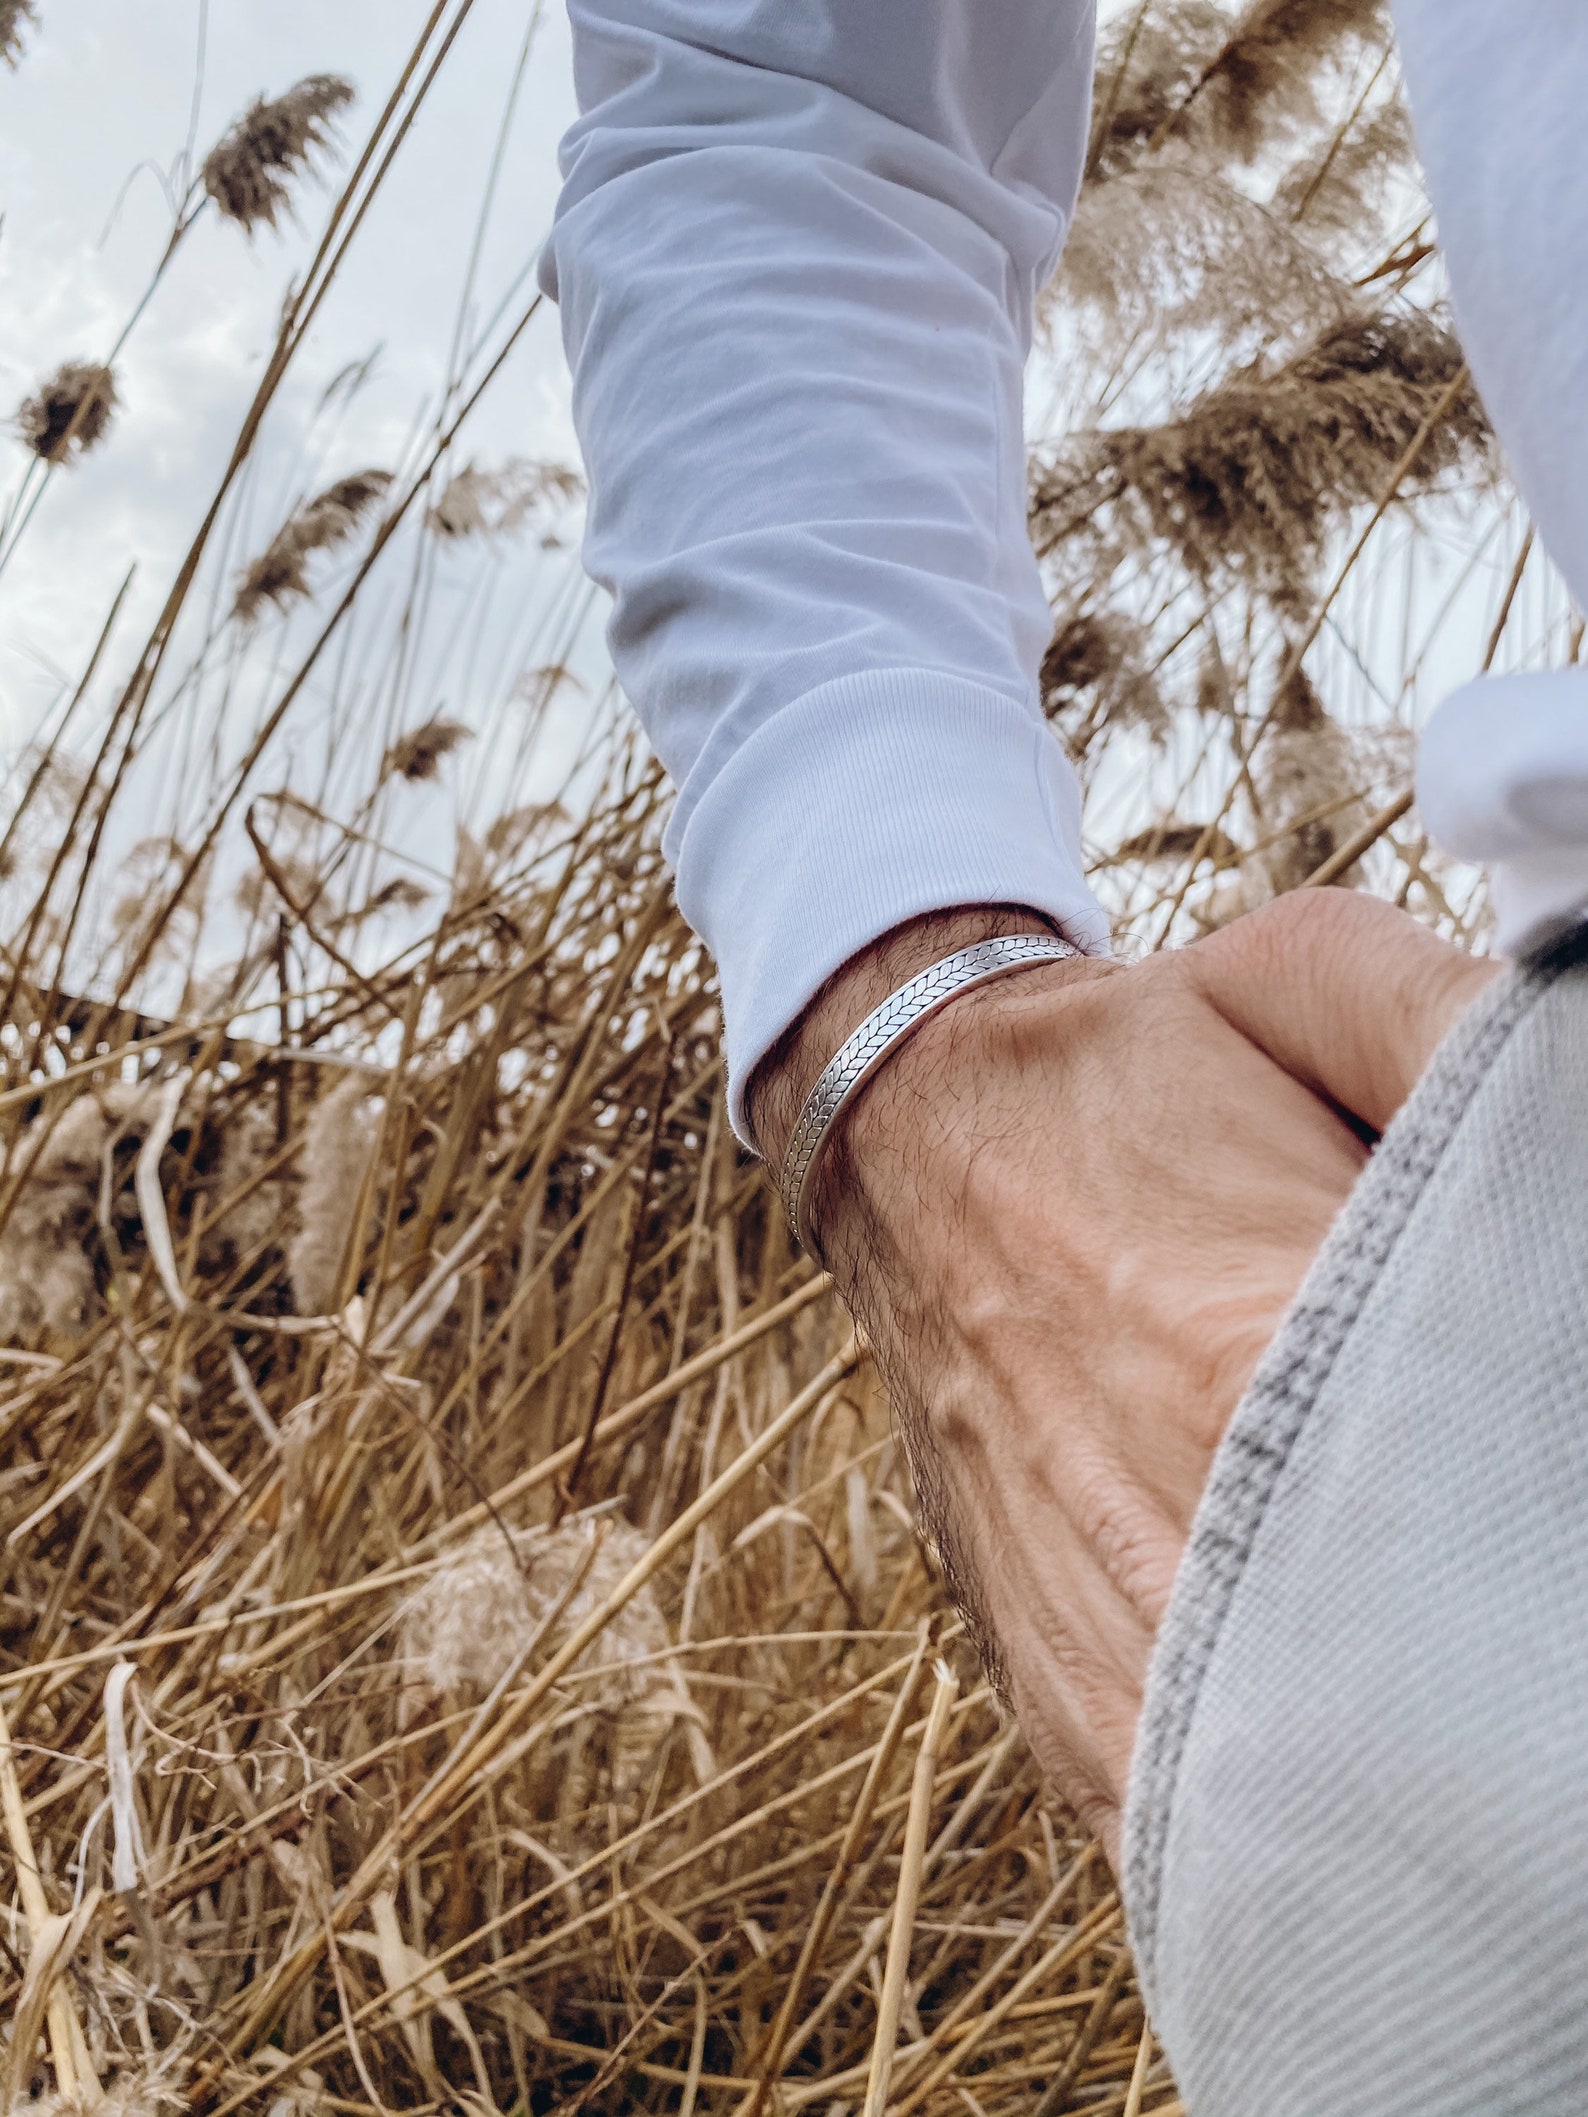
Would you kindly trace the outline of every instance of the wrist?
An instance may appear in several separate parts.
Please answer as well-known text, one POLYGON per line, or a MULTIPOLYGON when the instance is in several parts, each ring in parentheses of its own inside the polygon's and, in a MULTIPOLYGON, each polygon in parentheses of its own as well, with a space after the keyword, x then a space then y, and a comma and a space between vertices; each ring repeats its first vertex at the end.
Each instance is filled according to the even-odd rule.
POLYGON ((1019 906, 963 907, 926 914, 889 931, 847 961, 820 990, 807 1008, 756 1068, 745 1100, 756 1141, 774 1169, 780 1170, 799 1114, 825 1067, 849 1037, 872 1012, 918 973, 957 951, 991 938, 1036 932, 1058 932, 1052 921, 1042 914, 1019 906))

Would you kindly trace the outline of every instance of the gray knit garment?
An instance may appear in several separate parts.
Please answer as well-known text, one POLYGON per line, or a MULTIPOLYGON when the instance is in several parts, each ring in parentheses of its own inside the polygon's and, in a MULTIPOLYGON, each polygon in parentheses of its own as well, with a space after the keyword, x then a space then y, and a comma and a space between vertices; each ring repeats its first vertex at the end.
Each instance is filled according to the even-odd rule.
POLYGON ((1577 2117, 1588 2114, 1588 953, 1580 940, 1544 964, 1503 978, 1449 1039, 1375 1155, 1241 1406, 1218 1454, 1154 1658, 1126 1816, 1125 1895, 1144 1988, 1191 2117, 1577 2117))

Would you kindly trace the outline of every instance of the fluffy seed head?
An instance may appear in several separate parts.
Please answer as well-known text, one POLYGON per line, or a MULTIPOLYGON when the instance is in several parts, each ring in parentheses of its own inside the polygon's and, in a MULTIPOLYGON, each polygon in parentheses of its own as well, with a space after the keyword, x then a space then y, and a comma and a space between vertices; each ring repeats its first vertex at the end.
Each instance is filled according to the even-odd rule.
POLYGON ((157 2070, 148 2067, 112 2083, 93 2096, 81 2090, 68 2096, 55 2089, 19 2105, 31 2117, 166 2117, 183 2106, 182 2068, 167 2061, 157 2070))
POLYGON ((1058 721, 1076 756, 1083 755, 1091 740, 1104 729, 1139 726, 1156 735, 1167 728, 1167 708, 1151 668, 1150 645, 1140 627, 1118 611, 1082 612, 1061 619, 1043 660, 1040 679, 1044 709, 1058 721))
POLYGON ((17 411, 16 424, 23 440, 36 456, 51 464, 71 461, 95 446, 107 432, 118 401, 113 371, 103 364, 75 361, 63 363, 17 411))
POLYGON ((1053 299, 1063 303, 1082 344, 1095 359, 1116 360, 1147 341, 1169 350, 1184 347, 1201 333, 1238 360, 1260 345, 1272 357, 1316 334, 1321 319, 1343 316, 1352 297, 1289 216, 1280 216, 1224 175, 1178 152, 1157 157, 1086 189, 1077 209, 1053 299))
POLYGON ((452 751, 473 738, 473 731, 464 723, 436 716, 395 741, 385 753, 380 773, 381 781, 397 776, 411 782, 432 781, 437 777, 441 761, 452 751))
POLYGON ((1110 858, 1109 865, 1141 864, 1147 866, 1182 863, 1196 853, 1216 867, 1226 867, 1239 863, 1240 849, 1223 829, 1193 822, 1180 822, 1170 819, 1153 825, 1122 840, 1110 858))
MULTIPOLYGON (((1275 369, 1239 371, 1162 426, 1097 430, 1066 443, 1037 482, 1032 516, 1040 547, 1048 551, 1077 534, 1112 537, 1118 550, 1143 554, 1166 548, 1204 586, 1244 584, 1269 594, 1279 606, 1303 604, 1327 536, 1351 508, 1372 502, 1461 372, 1463 354, 1453 336, 1429 315, 1410 313, 1354 317, 1323 332, 1304 352, 1275 369)), ((1399 489, 1403 500, 1417 497, 1453 470, 1484 464, 1491 437, 1476 390, 1467 384, 1447 407, 1399 489)))
POLYGON ((494 820, 485 833, 482 848, 489 862, 515 857, 527 846, 569 825, 571 818, 562 804, 555 802, 526 804, 505 812, 494 820))
POLYGON ((1276 894, 1304 882, 1366 818, 1358 795, 1362 775, 1349 734, 1330 715, 1304 672, 1296 671, 1275 701, 1269 730, 1256 756, 1254 774, 1267 830, 1294 823, 1296 827, 1263 854, 1263 867, 1276 894))
POLYGON ((537 511, 570 501, 583 493, 583 482, 576 473, 559 464, 513 459, 495 471, 468 464, 453 477, 426 515, 427 524, 439 538, 454 539, 473 535, 508 536, 522 530, 537 511))
POLYGON ((221 1131, 219 1148, 205 1182, 211 1206, 204 1222, 203 1256, 206 1263, 229 1254, 245 1260, 276 1239, 283 1221, 283 1185, 261 1175, 275 1154, 276 1140, 271 1114, 262 1107, 245 1103, 228 1112, 221 1131))
POLYGON ((117 1084, 81 1096, 62 1113, 43 1115, 21 1133, 9 1157, 9 1172, 23 1176, 22 1187, 0 1239, 0 1339, 13 1340, 43 1334, 74 1336, 86 1323, 96 1280, 89 1248, 97 1233, 101 1184, 107 1149, 118 1134, 134 1125, 149 1103, 145 1090, 117 1084))
POLYGON ((1177 6, 1124 11, 1099 43, 1099 133, 1092 150, 1092 175, 1106 180, 1173 139, 1192 139, 1204 156, 1247 161, 1317 115, 1319 80, 1326 70, 1365 44, 1381 46, 1389 34, 1382 0, 1253 0, 1234 17, 1214 0, 1181 0, 1177 6))
POLYGON ((389 487, 392 474, 379 470, 365 470, 337 481, 293 512, 264 552, 242 571, 234 597, 233 616, 245 625, 255 622, 268 604, 282 609, 311 594, 307 564, 316 553, 331 549, 350 538, 363 515, 389 487))
POLYGON ((1121 13, 1099 38, 1097 73, 1097 120, 1091 158, 1091 175, 1102 182, 1128 167, 1172 127, 1198 82, 1214 62, 1230 29, 1229 16, 1216 0, 1182 0, 1178 7, 1134 9, 1121 13))
POLYGON ((306 1128, 298 1228, 288 1248, 288 1269, 298 1314, 329 1314, 339 1298, 339 1273, 376 1139, 376 1124, 368 1109, 368 1082, 361 1074, 350 1074, 318 1104, 306 1128))
POLYGON ((1199 86, 1208 106, 1208 118, 1225 144, 1247 159, 1255 155, 1285 122, 1313 115, 1317 71, 1355 43, 1388 37, 1383 0, 1253 0, 1199 86))
POLYGON ((394 877, 379 886, 360 908, 348 914, 347 923, 354 926, 381 913, 413 911, 427 903, 433 892, 408 877, 394 877))
POLYGON ((23 50, 22 34, 24 26, 36 23, 37 18, 34 0, 0 0, 0 61, 13 68, 18 64, 23 50))
MULTIPOLYGON (((511 1533, 511 1543, 495 1523, 485 1525, 460 1546, 436 1570, 408 1603, 401 1622, 404 1659, 417 1676, 438 1690, 489 1690, 505 1673, 558 1606, 583 1567, 583 1577, 539 1646, 548 1655, 606 1597, 648 1548, 646 1536, 631 1524, 582 1520, 552 1528, 511 1533)), ((585 1663, 604 1672, 593 1691, 601 1703, 618 1708, 642 1696, 662 1673, 658 1667, 635 1669, 633 1664, 666 1648, 668 1632, 652 1591, 647 1586, 632 1598, 593 1643, 585 1663)))
POLYGON ((279 213, 290 204, 289 180, 308 168, 316 154, 330 151, 332 140, 329 119, 354 99, 352 83, 333 75, 315 75, 302 80, 278 100, 257 99, 209 153, 202 170, 203 187, 221 212, 252 234, 259 225, 276 226, 279 213))
MULTIPOLYGON (((534 1645, 525 1667, 541 1664, 605 1600, 650 1547, 645 1533, 627 1522, 574 1518, 557 1527, 508 1532, 491 1522, 454 1550, 405 1607, 399 1628, 403 1663, 411 1677, 441 1692, 488 1693, 534 1645)), ((565 1815, 584 1808, 593 1795, 596 1752, 605 1751, 609 1791, 620 1797, 633 1792, 659 1740, 677 1724, 685 1729, 701 1784, 714 1772, 700 1714, 677 1663, 666 1657, 670 1636, 652 1587, 647 1583, 624 1604, 576 1665, 582 1680, 570 1682, 570 1694, 582 1711, 559 1755, 559 1807, 565 1815)))

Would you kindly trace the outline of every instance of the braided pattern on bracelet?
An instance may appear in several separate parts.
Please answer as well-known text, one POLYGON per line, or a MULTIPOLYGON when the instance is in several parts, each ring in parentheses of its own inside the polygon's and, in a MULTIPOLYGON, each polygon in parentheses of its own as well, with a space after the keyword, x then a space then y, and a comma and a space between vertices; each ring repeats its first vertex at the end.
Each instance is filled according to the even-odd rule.
POLYGON ((808 1219, 812 1177, 821 1151, 838 1117, 887 1056, 922 1024, 959 995, 1025 967, 1074 957, 1081 953, 1074 945, 1048 933, 993 937, 957 952, 924 969, 881 1004, 852 1034, 824 1070, 806 1102, 792 1134, 780 1182, 781 1199, 795 1237, 814 1256, 820 1255, 808 1219))

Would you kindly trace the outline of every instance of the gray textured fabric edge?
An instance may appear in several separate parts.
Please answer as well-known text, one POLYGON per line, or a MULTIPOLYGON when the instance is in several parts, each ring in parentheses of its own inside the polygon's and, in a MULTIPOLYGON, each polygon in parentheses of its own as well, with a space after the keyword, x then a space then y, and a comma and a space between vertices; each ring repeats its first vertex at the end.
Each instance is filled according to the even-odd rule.
POLYGON ((1458 1026, 1386 1134, 1239 1404, 1215 1458, 1154 1653, 1132 1765, 1124 1840, 1123 1885, 1136 1961, 1146 1989, 1151 1990, 1162 1863, 1179 1764, 1204 1675, 1270 1496, 1305 1420, 1381 1268, 1498 1050, 1547 986, 1548 974, 1516 969, 1499 982, 1458 1026))
MULTIPOLYGON (((1287 1494, 1281 1520, 1306 1519, 1306 1493, 1298 1499, 1296 1459, 1319 1399, 1325 1398, 1360 1317, 1394 1267, 1404 1280, 1406 1259, 1396 1259, 1397 1248, 1442 1163, 1462 1161, 1450 1151, 1478 1094, 1495 1076, 1512 1040, 1562 978, 1570 975, 1573 1051, 1582 1045, 1581 1025, 1588 1020, 1588 937, 1579 934, 1539 964, 1508 973, 1457 1028, 1387 1134, 1330 1237, 1235 1415, 1215 1461, 1155 1652, 1133 1764, 1124 1838, 1123 1889, 1142 1984, 1155 2013, 1165 1984, 1164 1893, 1178 1798, 1215 1807, 1229 1796, 1215 1781, 1242 1770, 1240 1744, 1204 1742, 1199 1781, 1187 1796, 1186 1757, 1214 1667, 1229 1693, 1227 1628, 1241 1596, 1240 1648, 1250 1662, 1252 1638, 1262 1636, 1264 1597, 1277 1575, 1292 1597, 1297 1583, 1282 1580, 1289 1559, 1273 1546, 1273 1525, 1255 1586, 1246 1575, 1282 1483, 1287 1494)), ((1207 2065, 1200 2056, 1197 2071, 1222 2083, 1217 2099, 1189 2103, 1195 2117, 1225 2117, 1228 2111, 1310 2110, 1321 2083, 1287 2084, 1277 2095, 1260 2062, 1251 2066, 1253 2101, 1228 2093, 1229 2060, 1207 2065)), ((1243 2004, 1255 2032, 1265 1996, 1259 1991, 1232 2007, 1218 1990, 1218 1966, 1201 1965, 1187 1977, 1184 1962, 1174 1962, 1172 2013, 1184 2014, 1188 1988, 1217 1993, 1218 2034, 1239 2036, 1243 2004)), ((1349 1398, 1359 1377, 1336 1382, 1324 1426, 1307 1438, 1308 1463, 1333 1444, 1334 1429, 1368 1431, 1368 1455, 1375 1444, 1365 1408, 1349 1398)), ((1457 2107, 1439 2100, 1436 2082, 1429 2102, 1396 2091, 1383 2103, 1326 2095, 1329 2111, 1457 2107)), ((1199 1907, 1185 1904, 1187 1885, 1182 1875, 1176 1907, 1181 1952, 1190 1933, 1205 1939, 1223 1928, 1198 1925, 1199 1907)), ((1275 1677, 1293 1708, 1303 1651, 1294 1637, 1285 1643, 1289 1667, 1275 1666, 1275 1677)), ((1282 1947, 1297 1910, 1293 1901, 1273 1918, 1275 1944, 1282 1947)), ((1524 1069, 1531 1067, 1547 1098, 1549 1059, 1524 1053, 1524 1069)), ((1243 1820, 1237 1815, 1230 1829, 1229 1860, 1241 1861, 1243 1820)), ((1496 1095, 1489 1095, 1478 1134, 1496 1135, 1496 1095)), ((1364 1956, 1361 1931, 1340 1934, 1339 1951, 1364 1956)), ((1380 1979, 1389 1974, 1368 1948, 1360 1975, 1380 1979)), ((1494 1136, 1489 1136, 1475 1149, 1493 1181, 1494 1136)), ((1268 1915, 1259 1883, 1247 1907, 1255 1919, 1268 1915)), ((1192 1819, 1178 1834, 1207 1857, 1192 1819)), ((1575 1227, 1588 1212, 1588 1200, 1566 1209, 1575 1227)), ((1398 1621, 1415 1630, 1415 1601, 1398 1621)), ((1527 1181, 1526 1171, 1501 1183, 1502 1191, 1527 1181)), ((1183 2055, 1170 2040, 1170 2061, 1183 2067, 1183 2055)), ((1574 1382, 1567 1381, 1567 1399, 1581 1403, 1574 1382)), ((1381 1297, 1373 1329, 1383 1336, 1381 1297)), ((1539 1050, 1548 1053, 1548 1037, 1542 1031, 1539 1050)), ((1399 1407, 1378 1406, 1380 1418, 1399 1407)), ((1360 1344, 1352 1356, 1363 1370, 1360 1344)))

